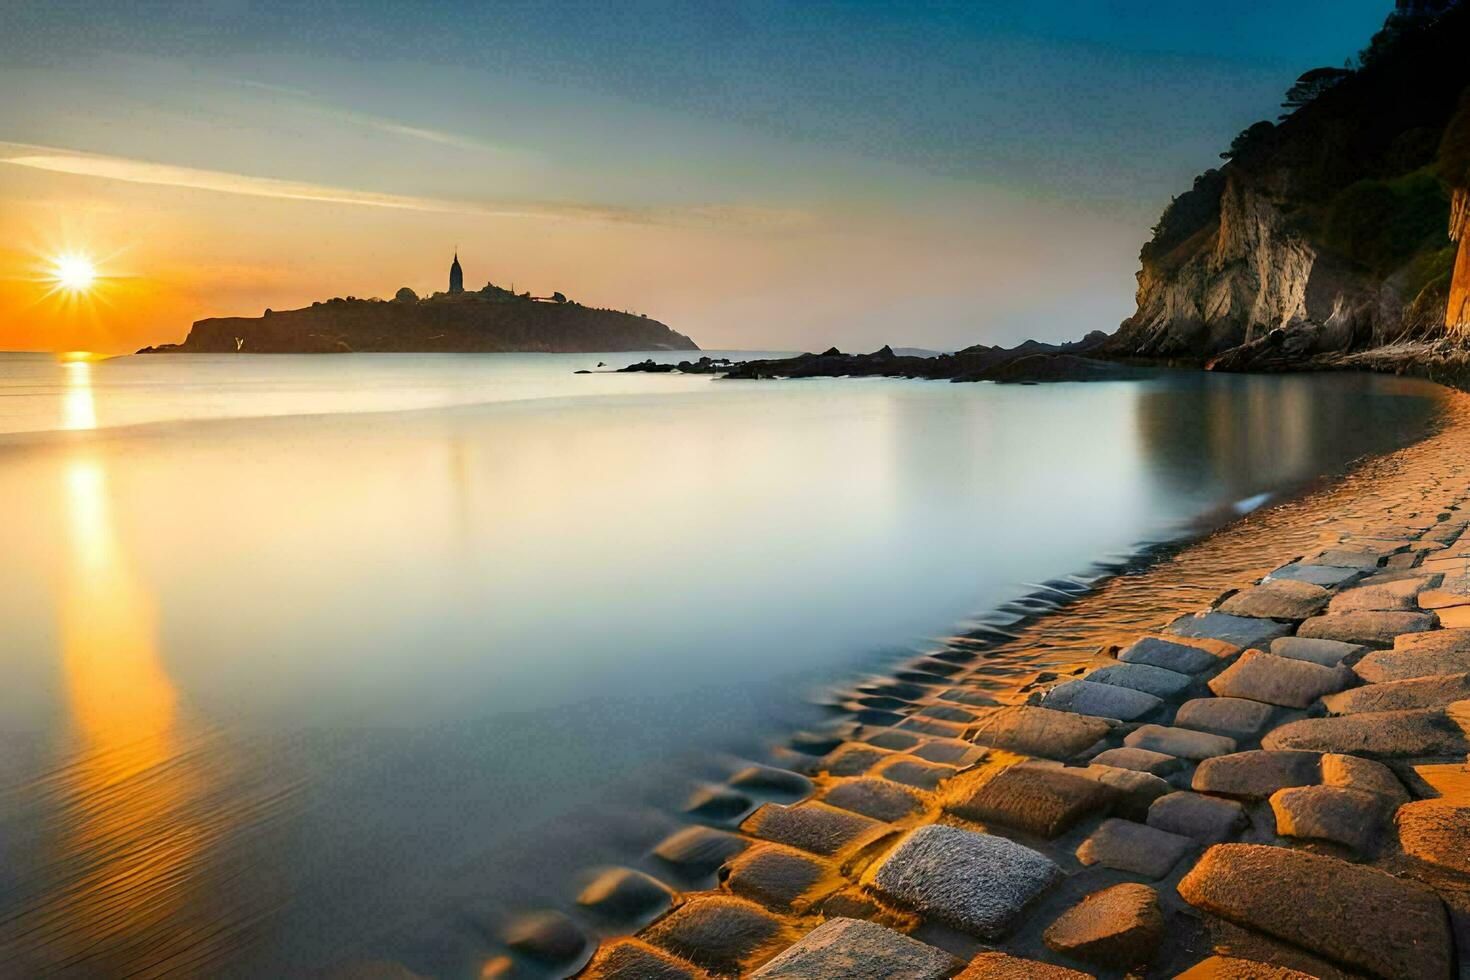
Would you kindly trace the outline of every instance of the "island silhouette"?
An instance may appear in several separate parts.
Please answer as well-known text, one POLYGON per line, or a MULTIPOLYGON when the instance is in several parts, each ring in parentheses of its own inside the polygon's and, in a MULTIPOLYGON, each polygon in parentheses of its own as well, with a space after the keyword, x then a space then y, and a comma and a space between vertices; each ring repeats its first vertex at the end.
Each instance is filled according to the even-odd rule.
POLYGON ((700 350, 693 340, 647 315, 585 306, 556 291, 549 296, 535 296, 488 283, 478 291, 468 292, 463 287, 463 270, 456 252, 450 268, 448 290, 421 298, 409 287, 400 288, 392 299, 338 297, 293 310, 265 310, 261 317, 219 317, 196 320, 184 342, 144 348, 139 353, 529 352, 567 353, 670 350, 700 350))

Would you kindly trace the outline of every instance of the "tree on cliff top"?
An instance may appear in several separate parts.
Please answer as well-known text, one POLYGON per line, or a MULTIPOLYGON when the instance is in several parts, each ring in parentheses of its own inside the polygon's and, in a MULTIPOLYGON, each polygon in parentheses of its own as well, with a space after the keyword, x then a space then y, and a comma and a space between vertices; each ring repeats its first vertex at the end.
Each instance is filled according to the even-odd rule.
POLYGON ((416 302, 418 297, 414 290, 406 286, 399 289, 395 294, 394 301, 401 302, 416 302))
MULTIPOLYGON (((1303 73, 1287 91, 1281 107, 1294 111, 1313 101, 1324 92, 1336 85, 1353 74, 1351 70, 1346 68, 1318 67, 1303 73)), ((1279 117, 1284 119, 1289 113, 1279 117)))
POLYGON ((1269 121, 1263 119, 1244 130, 1234 138, 1229 149, 1219 154, 1222 159, 1234 159, 1264 145, 1275 131, 1275 125, 1269 121))

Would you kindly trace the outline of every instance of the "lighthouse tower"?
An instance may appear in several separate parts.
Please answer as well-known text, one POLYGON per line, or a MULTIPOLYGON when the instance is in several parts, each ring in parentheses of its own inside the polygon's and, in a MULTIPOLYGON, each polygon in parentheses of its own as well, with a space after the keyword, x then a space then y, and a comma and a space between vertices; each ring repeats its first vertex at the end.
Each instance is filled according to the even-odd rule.
POLYGON ((463 272, 457 257, 457 252, 456 250, 449 274, 449 285, 448 292, 451 294, 459 294, 464 292, 463 281, 463 272))

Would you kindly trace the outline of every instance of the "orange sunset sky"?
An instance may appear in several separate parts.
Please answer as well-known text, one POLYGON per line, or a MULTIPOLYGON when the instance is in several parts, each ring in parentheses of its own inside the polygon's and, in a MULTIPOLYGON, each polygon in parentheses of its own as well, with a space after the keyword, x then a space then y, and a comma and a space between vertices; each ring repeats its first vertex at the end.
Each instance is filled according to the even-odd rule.
POLYGON ((1162 207, 1245 125, 1270 112, 1307 57, 1336 62, 1383 17, 1384 2, 1304 3, 1295 15, 1318 26, 1309 38, 1253 24, 1253 4, 1217 29, 1203 5, 1144 15, 1103 2, 1063 19, 1018 3, 889 11, 884 5, 672 5, 663 19, 574 4, 554 13, 446 2, 417 5, 408 20, 391 4, 157 3, 136 8, 82 1, 0 10, 0 87, 11 96, 0 101, 0 349, 124 351, 182 339, 194 319, 293 308, 336 295, 391 297, 400 286, 440 290, 457 246, 470 289, 489 282, 655 316, 710 349, 870 349, 886 342, 942 348, 1109 331, 1130 312, 1137 250, 1162 207), (52 288, 53 263, 63 253, 88 255, 101 278, 85 295, 52 288))

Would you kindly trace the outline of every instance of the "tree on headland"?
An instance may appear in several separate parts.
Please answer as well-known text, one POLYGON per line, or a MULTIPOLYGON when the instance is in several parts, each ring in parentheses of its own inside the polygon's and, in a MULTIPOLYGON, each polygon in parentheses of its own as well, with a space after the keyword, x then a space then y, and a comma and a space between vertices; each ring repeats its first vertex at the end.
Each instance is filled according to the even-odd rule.
MULTIPOLYGON (((1349 68, 1319 67, 1303 73, 1287 91, 1280 107, 1293 111, 1313 101, 1323 93, 1353 74, 1349 68)), ((1279 118, 1285 119, 1290 113, 1286 113, 1279 118)))
POLYGON ((1376 63, 1402 40, 1414 34, 1428 29, 1438 17, 1457 5, 1460 0, 1396 0, 1395 10, 1388 15, 1383 26, 1371 39, 1368 46, 1359 52, 1358 62, 1361 67, 1369 67, 1376 63))
POLYGON ((1264 144, 1274 132, 1276 126, 1270 121, 1262 120, 1252 125, 1237 135, 1232 142, 1230 148, 1219 155, 1223 159, 1233 159, 1246 153, 1257 146, 1264 144))
POLYGON ((568 302, 567 297, 562 293, 556 290, 552 295, 553 301, 557 303, 564 303, 568 302))
POLYGON ((394 299, 398 302, 416 302, 419 298, 414 290, 406 286, 399 289, 395 294, 394 299))

